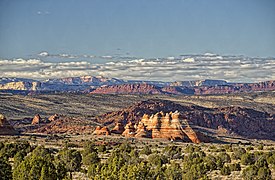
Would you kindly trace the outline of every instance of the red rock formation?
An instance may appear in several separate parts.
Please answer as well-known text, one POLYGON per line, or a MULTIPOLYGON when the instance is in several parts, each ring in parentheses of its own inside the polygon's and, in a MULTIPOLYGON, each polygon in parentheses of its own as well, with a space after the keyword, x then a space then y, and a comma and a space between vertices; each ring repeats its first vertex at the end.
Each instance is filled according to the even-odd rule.
POLYGON ((29 132, 37 133, 52 134, 59 134, 68 133, 66 134, 80 133, 82 134, 91 133, 91 128, 92 130, 95 126, 95 124, 93 121, 80 118, 75 118, 63 116, 60 117, 60 118, 56 120, 46 124, 42 124, 42 126, 37 129, 30 130, 29 132))
POLYGON ((17 131, 13 128, 5 117, 4 115, 0 114, 0 135, 13 135, 17 134, 17 131))
POLYGON ((162 94, 161 90, 157 87, 153 85, 145 84, 121 84, 123 85, 119 85, 103 86, 98 88, 91 92, 91 94, 162 94))
POLYGON ((135 133, 136 133, 135 136, 137 138, 144 138, 148 137, 148 133, 146 128, 144 124, 145 123, 139 122, 137 126, 137 129, 135 133))
POLYGON ((119 111, 107 113, 102 115, 98 117, 97 121, 101 123, 111 124, 119 120, 125 125, 129 121, 137 123, 142 119, 147 119, 142 121, 147 129, 149 126, 148 122, 150 118, 148 114, 154 114, 161 111, 166 112, 174 111, 178 110, 180 113, 180 119, 188 121, 191 127, 195 126, 207 128, 217 130, 220 125, 227 133, 242 136, 247 138, 260 139, 266 139, 275 140, 275 113, 271 114, 264 112, 258 111, 253 109, 241 107, 230 107, 212 108, 208 108, 197 106, 185 106, 171 102, 172 101, 151 99, 151 100, 142 101, 135 104, 127 108, 123 109, 119 111))
POLYGON ((103 127, 97 126, 94 132, 93 131, 93 135, 111 135, 111 134, 109 130, 106 126, 103 127))
POLYGON ((58 119, 59 117, 59 115, 57 114, 55 114, 51 116, 47 119, 50 121, 54 121, 58 119))
POLYGON ((111 133, 120 134, 122 134, 124 131, 125 130, 123 124, 121 122, 117 122, 115 126, 111 131, 111 133))
POLYGON ((125 130, 122 134, 123 136, 128 137, 134 137, 136 133, 135 132, 135 128, 133 123, 131 122, 130 122, 125 126, 125 130))
POLYGON ((40 124, 42 119, 41 118, 39 114, 36 114, 33 119, 31 124, 33 124, 31 125, 40 124))
POLYGON ((144 115, 141 121, 140 122, 146 126, 146 130, 151 131, 151 137, 154 138, 161 138, 175 140, 183 140, 185 135, 183 131, 182 132, 181 124, 178 117, 179 115, 179 113, 178 112, 172 113, 172 112, 164 114, 165 113, 161 112, 154 115, 152 115, 148 120, 148 115, 144 115))

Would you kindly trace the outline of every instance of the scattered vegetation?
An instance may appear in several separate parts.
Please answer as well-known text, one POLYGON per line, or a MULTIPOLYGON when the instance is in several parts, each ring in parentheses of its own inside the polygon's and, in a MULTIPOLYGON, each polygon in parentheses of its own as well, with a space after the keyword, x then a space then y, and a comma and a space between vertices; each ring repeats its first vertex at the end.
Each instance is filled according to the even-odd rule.
POLYGON ((52 148, 41 146, 30 145, 29 141, 18 141, 12 143, 6 142, 0 142, 0 177, 5 180, 13 179, 18 180, 29 179, 34 180, 75 179, 76 174, 82 174, 83 177, 91 179, 157 179, 189 180, 202 179, 211 179, 218 176, 221 178, 228 176, 233 180, 237 173, 239 178, 248 179, 272 179, 272 173, 275 169, 275 151, 264 151, 265 147, 259 148, 252 145, 246 146, 241 146, 237 144, 228 146, 218 145, 204 145, 164 143, 156 145, 145 143, 136 144, 135 142, 131 143, 127 141, 113 145, 106 143, 97 143, 94 141, 81 141, 75 146, 71 146, 66 140, 60 148, 52 148))

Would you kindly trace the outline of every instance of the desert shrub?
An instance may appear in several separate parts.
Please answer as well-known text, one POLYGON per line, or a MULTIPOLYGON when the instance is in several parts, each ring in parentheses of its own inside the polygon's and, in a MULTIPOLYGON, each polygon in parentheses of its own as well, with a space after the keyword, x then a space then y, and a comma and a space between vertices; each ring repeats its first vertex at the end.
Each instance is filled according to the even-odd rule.
POLYGON ((241 164, 246 165, 251 165, 255 163, 255 157, 253 153, 246 153, 242 155, 241 160, 241 164))
POLYGON ((3 147, 4 149, 5 144, 2 142, 0 142, 0 151, 3 147))
POLYGON ((246 149, 246 151, 250 151, 255 149, 251 146, 248 146, 246 149))
POLYGON ((85 142, 84 146, 83 153, 84 156, 89 154, 93 152, 96 152, 96 150, 94 142, 90 141, 86 141, 88 142, 85 142))
POLYGON ((251 165, 249 166, 245 169, 243 171, 242 176, 244 179, 245 180, 251 180, 256 178, 257 176, 258 171, 256 166, 255 165, 251 165))
POLYGON ((237 159, 235 160, 241 159, 242 155, 246 153, 246 150, 244 148, 238 147, 237 148, 233 148, 232 160, 233 159, 237 159))
POLYGON ((167 157, 171 159, 180 158, 181 156, 181 148, 173 145, 174 146, 167 146, 163 149, 162 154, 166 155, 167 157))
POLYGON ((201 149, 199 146, 196 146, 191 144, 189 145, 185 148, 184 152, 187 153, 199 152, 201 149))
POLYGON ((72 172, 76 171, 80 171, 81 169, 82 156, 81 155, 79 151, 73 149, 69 149, 65 148, 59 152, 55 158, 56 164, 60 165, 58 166, 63 166, 66 170, 67 171, 71 173, 72 172))
POLYGON ((142 147, 144 148, 140 151, 140 154, 150 155, 152 152, 150 148, 146 145, 147 146, 142 147))
POLYGON ((107 148, 106 149, 106 145, 101 145, 97 147, 98 152, 106 152, 107 148))
POLYGON ((182 171, 180 165, 176 163, 171 163, 171 165, 166 168, 164 172, 164 175, 165 179, 181 180, 182 178, 182 171))
POLYGON ((215 156, 211 155, 209 155, 205 157, 204 161, 209 170, 216 170, 217 168, 216 160, 215 156))
POLYGON ((224 175, 230 175, 231 173, 230 167, 228 166, 223 166, 221 169, 221 174, 224 175))
POLYGON ((218 154, 218 158, 224 163, 230 163, 231 162, 231 158, 230 157, 227 153, 223 152, 218 154))
POLYGON ((100 163, 100 158, 98 156, 96 152, 93 152, 87 155, 83 156, 83 164, 88 166, 94 164, 98 163, 99 161, 100 163))
POLYGON ((88 177, 91 177, 89 178, 94 179, 96 176, 97 175, 100 173, 100 169, 101 165, 99 164, 91 164, 88 168, 88 173, 87 171, 88 177))
POLYGON ((0 158, 0 179, 4 180, 8 180, 12 179, 12 168, 8 161, 4 160, 5 159, 0 158))
POLYGON ((149 155, 148 159, 148 163, 152 165, 153 166, 162 166, 162 165, 167 163, 168 161, 167 157, 162 155, 154 154, 150 154, 152 155, 149 155))
POLYGON ((225 145, 224 146, 224 150, 225 148, 226 152, 232 152, 233 150, 232 145, 227 145, 229 144, 225 145))
POLYGON ((17 166, 15 168, 13 172, 13 179, 15 180, 32 179, 36 180, 41 179, 57 179, 58 175, 56 169, 56 168, 52 162, 53 162, 53 158, 49 151, 43 147, 39 146, 17 166))
POLYGON ((229 165, 231 171, 240 171, 241 170, 241 166, 240 163, 234 163, 229 165))
POLYGON ((272 179, 271 174, 271 172, 269 168, 267 167, 260 167, 258 170, 257 175, 257 179, 263 180, 261 179, 266 180, 271 180, 272 179))
POLYGON ((258 147, 257 145, 257 149, 259 150, 263 150, 264 147, 261 143, 258 147))

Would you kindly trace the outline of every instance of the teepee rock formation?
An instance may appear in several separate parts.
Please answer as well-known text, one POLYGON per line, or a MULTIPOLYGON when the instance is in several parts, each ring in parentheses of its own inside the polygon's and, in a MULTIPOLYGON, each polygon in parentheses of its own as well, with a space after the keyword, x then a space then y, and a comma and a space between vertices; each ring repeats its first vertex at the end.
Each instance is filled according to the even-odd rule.
POLYGON ((125 130, 125 129, 122 123, 121 122, 117 122, 115 126, 111 131, 111 133, 120 134, 122 134, 125 130))
POLYGON ((0 114, 0 135, 13 135, 17 134, 17 132, 10 124, 3 114, 0 114))
POLYGON ((111 135, 111 134, 109 130, 106 126, 103 127, 97 126, 94 132, 93 131, 93 135, 111 135))
POLYGON ((126 123, 125 130, 122 134, 123 136, 128 137, 134 137, 136 133, 135 134, 135 130, 134 123, 130 122, 127 124, 126 123))
POLYGON ((147 138, 151 138, 155 139, 156 138, 174 140, 181 140, 195 143, 206 142, 207 138, 201 133, 197 132, 189 126, 188 121, 184 122, 184 128, 179 118, 179 112, 177 111, 173 113, 172 112, 168 113, 165 113, 161 111, 154 114, 149 117, 149 115, 148 114, 144 114, 142 118, 139 122, 139 123, 135 125, 131 122, 129 122, 125 127, 125 131, 121 134, 126 137, 147 138))
POLYGON ((39 114, 36 114, 33 119, 31 124, 33 125, 38 124, 40 124, 42 119, 39 114))

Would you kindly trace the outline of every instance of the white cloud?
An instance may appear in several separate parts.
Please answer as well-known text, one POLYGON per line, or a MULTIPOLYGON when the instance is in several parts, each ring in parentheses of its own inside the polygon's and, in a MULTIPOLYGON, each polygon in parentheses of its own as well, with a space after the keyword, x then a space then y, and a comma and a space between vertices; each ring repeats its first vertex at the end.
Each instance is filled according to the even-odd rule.
POLYGON ((127 80, 148 80, 171 81, 191 80, 200 79, 222 79, 234 82, 242 82, 246 81, 253 82, 275 79, 275 75, 274 71, 275 67, 275 60, 271 59, 266 60, 262 58, 262 60, 250 58, 218 58, 213 55, 210 62, 208 56, 193 57, 182 59, 139 59, 127 61, 116 61, 99 64, 96 64, 85 61, 51 62, 46 62, 36 59, 28 59, 0 60, 0 77, 15 77, 41 79, 67 77, 89 75, 95 76, 99 75, 119 78, 127 80))

